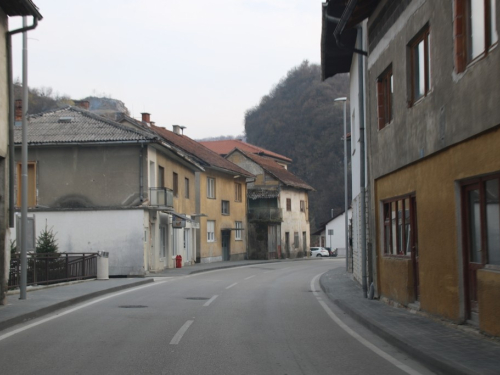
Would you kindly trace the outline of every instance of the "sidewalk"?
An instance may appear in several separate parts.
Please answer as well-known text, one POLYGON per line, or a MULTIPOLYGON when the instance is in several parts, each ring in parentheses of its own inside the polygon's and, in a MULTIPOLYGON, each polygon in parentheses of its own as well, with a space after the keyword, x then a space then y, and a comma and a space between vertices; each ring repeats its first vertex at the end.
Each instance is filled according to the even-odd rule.
POLYGON ((320 279, 321 287, 331 300, 345 312, 391 344, 406 352, 433 371, 446 374, 474 374, 489 375, 500 374, 500 344, 479 334, 465 332, 449 324, 445 324, 401 308, 392 307, 382 302, 363 298, 362 290, 359 286, 343 268, 337 268, 322 275, 320 279))
POLYGON ((220 262, 197 264, 177 269, 168 269, 160 273, 149 274, 144 278, 112 278, 108 280, 90 280, 61 284, 55 286, 36 288, 28 288, 26 300, 19 300, 19 294, 8 294, 6 306, 0 306, 0 332, 17 324, 41 317, 56 311, 103 295, 153 282, 156 277, 177 277, 220 269, 238 267, 257 264, 269 264, 277 261, 232 261, 230 262, 220 262))

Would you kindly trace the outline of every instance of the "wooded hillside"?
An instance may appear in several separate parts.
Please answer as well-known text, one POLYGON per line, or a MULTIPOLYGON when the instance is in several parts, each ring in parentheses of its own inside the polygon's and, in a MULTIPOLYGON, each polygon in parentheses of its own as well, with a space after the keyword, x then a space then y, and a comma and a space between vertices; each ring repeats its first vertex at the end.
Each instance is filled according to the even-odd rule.
POLYGON ((344 211, 343 124, 343 107, 341 103, 334 104, 334 98, 348 96, 348 75, 338 75, 331 79, 321 83, 320 66, 304 61, 301 65, 292 69, 261 101, 257 106, 247 111, 245 117, 245 130, 248 142, 286 156, 294 160, 288 169, 314 187, 316 191, 310 193, 309 204, 311 231, 315 230, 321 223, 330 219, 330 210, 334 208, 334 215, 344 211))

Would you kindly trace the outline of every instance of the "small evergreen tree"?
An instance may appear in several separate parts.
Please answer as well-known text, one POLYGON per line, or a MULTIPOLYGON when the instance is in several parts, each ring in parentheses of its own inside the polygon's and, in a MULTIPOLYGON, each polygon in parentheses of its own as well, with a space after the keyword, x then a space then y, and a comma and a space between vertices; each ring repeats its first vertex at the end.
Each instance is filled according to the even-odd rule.
POLYGON ((58 247, 56 237, 56 233, 54 233, 52 228, 48 229, 46 222, 45 228, 40 234, 37 239, 36 244, 36 253, 43 253, 48 254, 53 253, 57 253, 58 247))

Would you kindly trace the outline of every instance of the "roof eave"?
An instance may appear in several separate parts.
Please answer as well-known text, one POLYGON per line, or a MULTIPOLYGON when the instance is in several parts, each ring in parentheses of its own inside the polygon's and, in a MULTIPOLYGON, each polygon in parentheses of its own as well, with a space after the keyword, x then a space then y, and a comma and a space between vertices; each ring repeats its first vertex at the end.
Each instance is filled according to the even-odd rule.
POLYGON ((41 21, 43 17, 39 11, 37 6, 30 0, 3 0, 0 6, 5 12, 9 16, 32 16, 41 21))

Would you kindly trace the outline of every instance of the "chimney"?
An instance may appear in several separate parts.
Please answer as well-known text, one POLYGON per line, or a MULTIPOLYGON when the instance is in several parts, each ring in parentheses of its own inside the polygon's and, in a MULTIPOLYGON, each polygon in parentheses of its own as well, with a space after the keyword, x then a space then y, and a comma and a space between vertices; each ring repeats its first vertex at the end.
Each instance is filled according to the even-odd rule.
POLYGON ((152 126, 156 125, 155 124, 155 122, 151 121, 150 124, 152 126))
POLYGON ((89 110, 90 106, 90 104, 88 100, 75 100, 74 102, 77 107, 87 110, 89 110))
POLYGON ((150 121, 150 113, 141 113, 142 117, 142 122, 148 123, 149 125, 150 121))
POLYGON ((15 99, 15 122, 21 122, 22 120, 22 101, 21 99, 17 99, 16 101, 15 99))
POLYGON ((173 125, 173 132, 176 134, 183 135, 183 130, 187 127, 185 126, 177 125, 173 125))

